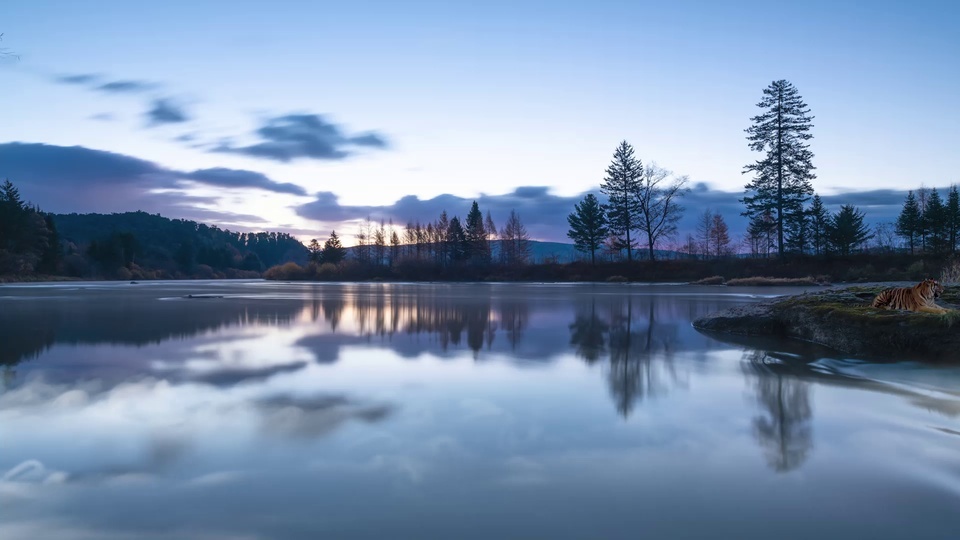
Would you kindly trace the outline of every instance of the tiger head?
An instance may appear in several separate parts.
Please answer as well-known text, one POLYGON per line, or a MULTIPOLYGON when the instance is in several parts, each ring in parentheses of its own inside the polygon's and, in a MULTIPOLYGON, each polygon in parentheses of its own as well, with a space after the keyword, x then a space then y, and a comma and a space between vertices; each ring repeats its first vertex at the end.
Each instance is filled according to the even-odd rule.
POLYGON ((933 298, 935 299, 940 297, 944 291, 944 287, 937 280, 931 279, 926 279, 919 284, 920 292, 924 298, 933 298))

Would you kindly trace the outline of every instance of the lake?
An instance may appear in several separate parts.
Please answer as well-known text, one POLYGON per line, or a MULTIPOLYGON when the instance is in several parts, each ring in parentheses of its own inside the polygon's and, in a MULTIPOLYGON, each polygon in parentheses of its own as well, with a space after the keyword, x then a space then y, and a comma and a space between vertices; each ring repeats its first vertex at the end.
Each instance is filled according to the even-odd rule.
POLYGON ((694 331, 691 320, 722 308, 802 290, 615 284, 328 284, 203 281, 181 282, 24 284, 0 286, 0 539, 304 539, 327 538, 399 539, 838 538, 960 538, 960 369, 951 366, 856 361, 806 343, 717 338, 694 331))

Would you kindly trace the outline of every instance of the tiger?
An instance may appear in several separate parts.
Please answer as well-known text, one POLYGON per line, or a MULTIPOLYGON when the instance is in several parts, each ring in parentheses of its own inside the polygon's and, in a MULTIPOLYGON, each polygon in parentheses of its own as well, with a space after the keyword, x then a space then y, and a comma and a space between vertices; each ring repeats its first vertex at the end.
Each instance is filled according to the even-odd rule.
POLYGON ((934 279, 926 279, 912 287, 890 288, 884 290, 876 296, 872 303, 872 307, 881 309, 894 310, 906 310, 919 312, 942 314, 950 311, 935 304, 935 299, 940 297, 944 291, 944 286, 934 279))

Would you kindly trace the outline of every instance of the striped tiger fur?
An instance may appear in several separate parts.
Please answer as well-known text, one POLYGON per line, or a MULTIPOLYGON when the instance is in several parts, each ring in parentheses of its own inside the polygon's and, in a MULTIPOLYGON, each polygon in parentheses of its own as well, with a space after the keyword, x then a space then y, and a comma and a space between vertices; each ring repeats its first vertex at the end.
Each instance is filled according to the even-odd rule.
POLYGON ((937 281, 932 279, 926 279, 912 287, 894 288, 885 289, 874 299, 871 307, 890 310, 905 310, 939 314, 946 313, 948 310, 936 305, 935 299, 940 297, 945 288, 937 281))

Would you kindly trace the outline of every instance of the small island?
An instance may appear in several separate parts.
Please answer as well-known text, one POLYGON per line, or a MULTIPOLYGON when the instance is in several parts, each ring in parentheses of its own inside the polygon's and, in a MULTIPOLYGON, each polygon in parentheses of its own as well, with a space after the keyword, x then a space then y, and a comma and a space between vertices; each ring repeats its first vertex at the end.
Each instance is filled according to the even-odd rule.
MULTIPOLYGON (((816 343, 849 355, 877 359, 904 359, 930 361, 960 361, 960 310, 941 315, 876 309, 870 305, 874 297, 886 287, 909 285, 905 283, 867 285, 832 289, 779 298, 770 301, 734 307, 696 319, 692 324, 696 329, 708 333, 789 338, 816 343)), ((960 308, 960 288, 949 286, 937 304, 950 309, 960 308)))

